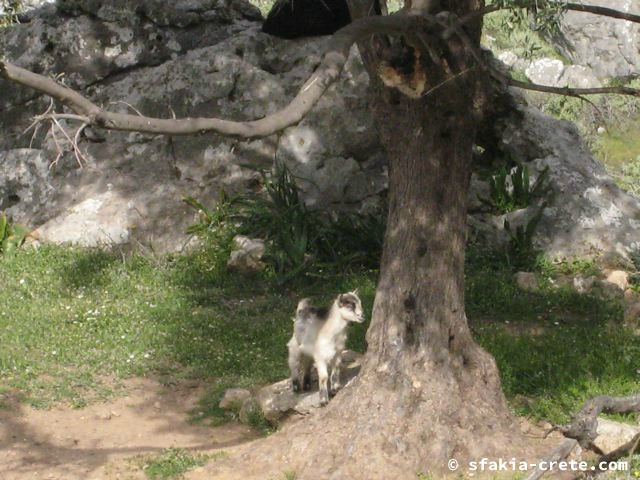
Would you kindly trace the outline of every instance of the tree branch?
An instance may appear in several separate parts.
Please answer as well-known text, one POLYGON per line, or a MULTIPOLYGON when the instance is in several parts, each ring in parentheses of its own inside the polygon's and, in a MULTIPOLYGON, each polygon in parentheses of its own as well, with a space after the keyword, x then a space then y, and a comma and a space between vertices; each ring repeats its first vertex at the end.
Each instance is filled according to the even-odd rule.
MULTIPOLYGON (((640 23, 640 15, 624 12, 606 7, 579 4, 575 3, 561 3, 562 7, 567 10, 593 14, 613 18, 629 21, 635 23, 640 23)), ((502 10, 513 8, 513 6, 508 5, 502 6, 494 4, 487 6, 480 10, 472 12, 460 18, 460 23, 464 25, 482 16, 502 10)), ((521 8, 536 8, 541 9, 541 2, 538 0, 522 0, 515 6, 521 8)), ((450 29, 444 32, 445 39, 453 33, 450 29)), ((551 4, 557 4, 557 2, 548 2, 551 4)))
MULTIPOLYGON (((636 23, 640 23, 640 15, 628 13, 605 7, 572 3, 568 3, 563 6, 568 10, 587 13, 624 20, 636 23)), ((527 3, 531 5, 535 4, 535 0, 527 3)))
POLYGON ((621 413, 640 412, 640 394, 624 397, 598 396, 586 402, 581 410, 576 415, 572 423, 559 428, 565 437, 571 438, 577 440, 583 448, 589 448, 597 436, 597 418, 600 413, 621 413))
POLYGON ((476 47, 462 28, 461 22, 463 21, 454 15, 450 14, 443 21, 439 15, 438 21, 444 28, 443 35, 456 35, 462 42, 473 58, 482 70, 489 70, 499 81, 522 89, 562 95, 579 98, 588 102, 583 96, 587 95, 602 94, 616 94, 640 97, 640 89, 622 86, 603 87, 593 88, 581 88, 559 87, 547 86, 529 82, 523 82, 515 79, 499 70, 482 57, 482 53, 480 49, 476 47))
POLYGON ((585 95, 604 94, 616 94, 640 97, 640 90, 629 87, 620 86, 588 88, 555 87, 542 85, 534 83, 518 81, 507 75, 500 73, 509 85, 517 87, 522 89, 569 96, 580 98, 585 95))
POLYGON ((578 444, 577 440, 571 439, 565 439, 557 448, 553 450, 544 458, 538 461, 538 467, 530 474, 524 480, 537 480, 550 471, 547 469, 541 469, 540 466, 543 462, 546 467, 550 466, 552 462, 558 462, 568 457, 569 455, 578 444))
POLYGON ((214 132, 229 136, 248 138, 267 136, 299 122, 319 100, 329 86, 337 80, 346 62, 351 45, 357 41, 375 34, 400 34, 412 29, 431 30, 439 27, 433 16, 410 14, 400 12, 385 16, 374 16, 358 19, 335 33, 319 67, 303 86, 297 95, 287 106, 275 113, 261 119, 242 122, 213 118, 198 118, 166 119, 111 112, 101 108, 79 93, 49 78, 18 67, 4 61, 0 61, 0 75, 7 79, 42 92, 61 102, 81 117, 80 121, 89 125, 108 129, 159 134, 184 135, 208 132, 214 132))

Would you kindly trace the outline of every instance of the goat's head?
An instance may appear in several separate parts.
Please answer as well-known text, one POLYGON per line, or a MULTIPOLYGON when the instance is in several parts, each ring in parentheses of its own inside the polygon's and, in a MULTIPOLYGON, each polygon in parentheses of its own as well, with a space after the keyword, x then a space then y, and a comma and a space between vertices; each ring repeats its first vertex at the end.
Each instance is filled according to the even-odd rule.
POLYGON ((347 321, 361 323, 364 321, 364 315, 361 301, 357 294, 357 289, 354 291, 342 294, 338 296, 335 302, 339 310, 340 315, 347 321))

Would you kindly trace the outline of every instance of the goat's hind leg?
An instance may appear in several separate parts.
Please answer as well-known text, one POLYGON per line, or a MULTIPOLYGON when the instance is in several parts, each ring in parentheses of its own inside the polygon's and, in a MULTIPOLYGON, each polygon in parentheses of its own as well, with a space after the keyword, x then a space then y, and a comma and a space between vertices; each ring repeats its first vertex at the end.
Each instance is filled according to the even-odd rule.
POLYGON ((341 363, 341 358, 339 354, 335 358, 333 365, 331 369, 330 380, 330 393, 333 397, 341 387, 340 375, 341 373, 340 369, 341 363))
POLYGON ((288 363, 290 371, 291 384, 293 392, 300 392, 303 387, 302 382, 303 372, 301 371, 303 355, 294 336, 287 344, 289 350, 288 363))

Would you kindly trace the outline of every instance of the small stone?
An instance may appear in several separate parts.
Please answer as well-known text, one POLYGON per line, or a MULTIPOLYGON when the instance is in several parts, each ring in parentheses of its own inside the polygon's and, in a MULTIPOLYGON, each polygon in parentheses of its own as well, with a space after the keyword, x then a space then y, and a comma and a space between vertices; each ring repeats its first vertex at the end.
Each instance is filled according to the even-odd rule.
POLYGON ((241 423, 245 424, 249 424, 252 416, 260 410, 258 403, 253 397, 248 397, 243 403, 240 409, 239 414, 239 419, 241 423))
POLYGON ((251 395, 250 391, 246 389, 236 388, 231 388, 226 390, 222 399, 219 404, 219 408, 226 410, 234 410, 238 411, 242 406, 245 400, 252 396, 251 395))
MULTIPOLYGON (((318 383, 315 368, 311 373, 311 380, 312 390, 298 393, 292 391, 290 379, 286 379, 264 387, 259 390, 254 401, 265 419, 271 423, 275 423, 293 413, 305 415, 320 407, 320 398, 317 389, 318 383)), ((341 353, 342 359, 341 378, 342 388, 346 388, 359 372, 362 361, 362 355, 356 352, 346 350, 341 353)), ((240 412, 240 416, 247 415, 242 411, 253 407, 253 405, 248 405, 246 400, 240 412)))
POLYGON ((640 301, 633 304, 629 305, 625 308, 624 317, 624 323, 630 326, 635 326, 640 325, 640 301))
POLYGON ((539 292, 540 288, 535 274, 531 272, 517 272, 513 277, 516 284, 520 289, 529 292, 539 292))
POLYGON ((620 270, 615 270, 608 272, 606 277, 606 281, 616 286, 624 292, 629 286, 628 273, 624 271, 620 270))
POLYGON ((503 51, 505 52, 501 52, 498 56, 498 59, 505 64, 510 67, 514 66, 516 62, 517 62, 519 58, 518 57, 514 52, 510 51, 503 51))
POLYGON ((584 294, 589 292, 593 287, 597 281, 597 277, 593 276, 586 277, 580 276, 576 276, 573 280, 573 286, 575 290, 579 293, 584 294))
POLYGON ((231 252, 230 257, 227 263, 227 270, 242 273, 255 273, 263 270, 266 267, 262 261, 265 251, 265 245, 263 240, 259 239, 253 239, 243 236, 236 236, 233 241, 236 249, 231 252))

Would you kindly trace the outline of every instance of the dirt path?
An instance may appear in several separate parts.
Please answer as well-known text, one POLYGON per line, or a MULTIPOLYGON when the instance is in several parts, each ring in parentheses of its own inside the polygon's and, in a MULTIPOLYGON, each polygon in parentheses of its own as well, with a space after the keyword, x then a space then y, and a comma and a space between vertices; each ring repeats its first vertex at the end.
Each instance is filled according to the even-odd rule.
POLYGON ((167 387, 149 379, 134 379, 126 382, 128 395, 104 403, 92 405, 83 409, 59 408, 48 410, 37 410, 18 404, 12 409, 0 411, 0 479, 5 480, 86 480, 145 479, 145 475, 131 459, 137 456, 158 453, 167 448, 181 448, 196 452, 211 453, 230 448, 257 438, 248 427, 232 424, 214 428, 189 424, 187 412, 193 408, 202 394, 202 387, 194 383, 183 383, 167 387))

